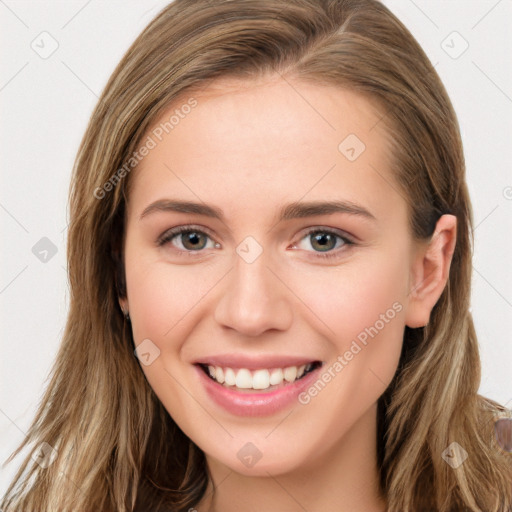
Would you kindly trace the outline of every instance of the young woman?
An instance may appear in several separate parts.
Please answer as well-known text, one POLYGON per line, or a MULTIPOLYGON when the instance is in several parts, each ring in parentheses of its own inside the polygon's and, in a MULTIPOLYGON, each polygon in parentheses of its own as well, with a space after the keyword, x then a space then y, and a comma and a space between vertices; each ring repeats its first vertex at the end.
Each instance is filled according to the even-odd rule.
POLYGON ((480 368, 476 337, 470 312, 472 211, 465 181, 464 157, 456 116, 440 79, 410 32, 376 0, 175 0, 144 30, 115 70, 93 114, 78 154, 72 181, 68 254, 71 295, 67 326, 50 385, 25 442, 33 447, 1 504, 2 511, 231 511, 235 510, 388 512, 512 511, 512 460, 506 446, 495 433, 496 420, 508 425, 507 409, 478 395, 480 368))

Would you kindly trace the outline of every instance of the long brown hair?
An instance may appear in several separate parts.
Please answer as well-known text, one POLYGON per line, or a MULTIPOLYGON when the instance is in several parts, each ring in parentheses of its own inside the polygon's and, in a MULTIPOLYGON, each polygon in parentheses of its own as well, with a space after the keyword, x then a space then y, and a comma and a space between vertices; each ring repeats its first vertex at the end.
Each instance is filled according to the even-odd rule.
POLYGON ((425 53, 402 23, 378 0, 177 0, 162 11, 138 37, 114 71, 94 111, 77 156, 71 184, 68 253, 70 299, 68 320, 50 382, 25 440, 8 460, 30 444, 31 448, 0 506, 3 511, 77 511, 188 510, 203 498, 209 477, 204 454, 176 425, 150 387, 136 359, 130 327, 119 308, 118 297, 125 294, 122 255, 125 207, 133 164, 127 165, 155 120, 178 98, 187 100, 217 77, 253 78, 275 74, 294 79, 343 87, 365 95, 380 107, 392 150, 396 180, 409 205, 411 235, 418 240, 429 240, 439 216, 447 212, 457 217, 457 239, 448 282, 425 327, 405 330, 402 355, 395 378, 379 401, 378 456, 382 487, 390 512, 512 511, 512 465, 510 455, 499 449, 494 438, 494 419, 506 409, 478 395, 480 367, 476 336, 469 308, 472 246, 472 212, 465 180, 465 163, 457 119, 447 93, 425 53), (443 461, 442 452, 456 441, 470 456, 456 469, 443 461), (45 468, 31 459, 43 442, 55 449, 56 459, 45 468))

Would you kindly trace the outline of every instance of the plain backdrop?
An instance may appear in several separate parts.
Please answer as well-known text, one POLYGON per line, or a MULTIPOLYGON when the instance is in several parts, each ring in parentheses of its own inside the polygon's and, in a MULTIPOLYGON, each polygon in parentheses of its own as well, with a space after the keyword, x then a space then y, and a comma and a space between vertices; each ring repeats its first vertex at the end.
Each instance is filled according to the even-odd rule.
MULTIPOLYGON (((0 273, 0 462, 4 461, 21 440, 27 430, 43 390, 61 338, 66 317, 68 296, 66 266, 67 196, 70 174, 77 149, 93 108, 111 72, 133 40, 168 1, 128 0, 78 0, 47 1, 0 0, 0 42, 3 54, 0 63, 1 153, 0 218, 2 238, 0 273)), ((482 366, 481 393, 512 408, 512 334, 512 165, 512 69, 510 65, 512 6, 511 0, 385 0, 385 4, 399 17, 421 44, 443 80, 458 116, 467 160, 467 178, 474 209, 475 239, 472 309, 481 350, 482 366)), ((0 471, 0 496, 4 493, 19 459, 0 471)))

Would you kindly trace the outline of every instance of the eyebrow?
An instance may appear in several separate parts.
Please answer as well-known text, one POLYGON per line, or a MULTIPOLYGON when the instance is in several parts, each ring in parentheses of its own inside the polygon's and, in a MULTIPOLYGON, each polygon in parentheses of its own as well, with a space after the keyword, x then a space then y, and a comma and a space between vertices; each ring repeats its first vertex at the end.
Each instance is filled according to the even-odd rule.
MULTIPOLYGON (((362 206, 349 201, 338 201, 328 201, 296 202, 285 205, 280 210, 278 217, 278 221, 337 213, 341 213, 360 216, 376 222, 376 217, 368 210, 362 206)), ((201 215, 213 218, 218 219, 224 222, 224 216, 221 210, 214 206, 203 203, 168 199, 162 199, 154 202, 145 208, 141 215, 139 220, 154 212, 175 212, 201 215)))

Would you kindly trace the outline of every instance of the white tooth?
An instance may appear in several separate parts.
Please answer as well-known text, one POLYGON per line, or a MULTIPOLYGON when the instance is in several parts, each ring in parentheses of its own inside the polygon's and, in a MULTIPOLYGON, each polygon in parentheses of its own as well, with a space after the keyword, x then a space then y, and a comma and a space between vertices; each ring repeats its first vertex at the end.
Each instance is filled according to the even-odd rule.
POLYGON ((266 389, 270 386, 281 384, 284 380, 291 383, 303 376, 306 371, 311 368, 311 364, 307 364, 299 367, 293 366, 282 368, 277 368, 270 370, 264 369, 256 370, 253 372, 243 368, 236 371, 231 368, 223 368, 219 366, 208 366, 208 371, 211 376, 221 384, 228 386, 235 386, 241 389, 266 389))
POLYGON ((269 377, 269 381, 270 385, 274 385, 281 384, 283 380, 283 372, 281 368, 278 368, 271 371, 269 377))
POLYGON ((263 370, 258 370, 253 373, 252 382, 252 387, 255 389, 265 389, 269 387, 270 375, 268 370, 262 369, 263 370))
POLYGON ((208 365, 208 370, 211 377, 215 378, 215 368, 214 366, 208 365))
POLYGON ((224 375, 224 372, 222 368, 223 367, 216 366, 215 371, 215 377, 218 382, 222 384, 222 382, 223 384, 225 379, 224 375))
POLYGON ((224 374, 225 383, 226 385, 231 386, 235 385, 236 381, 236 377, 233 369, 229 368, 226 368, 224 374))
POLYGON ((284 368, 283 375, 284 375, 284 379, 289 382, 293 382, 296 378, 297 374, 297 367, 295 366, 292 366, 284 368))
POLYGON ((241 368, 236 375, 236 385, 238 388, 245 389, 252 388, 252 383, 253 385, 251 372, 247 369, 241 368))

